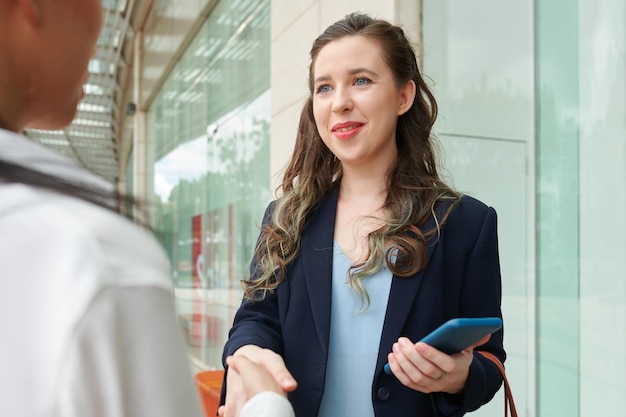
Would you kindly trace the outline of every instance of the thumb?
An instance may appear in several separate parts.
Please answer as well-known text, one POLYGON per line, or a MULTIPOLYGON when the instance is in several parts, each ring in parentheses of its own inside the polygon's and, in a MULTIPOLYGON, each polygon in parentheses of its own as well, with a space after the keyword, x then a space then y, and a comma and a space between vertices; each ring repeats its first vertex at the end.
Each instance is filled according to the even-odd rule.
POLYGON ((263 365, 278 383, 285 392, 291 392, 297 388, 297 383, 296 381, 288 370, 282 358, 278 355, 273 355, 267 362, 263 364, 263 365))
POLYGON ((289 371, 285 368, 275 369, 275 370, 271 371, 273 378, 278 382, 282 389, 286 392, 291 392, 297 388, 297 383, 289 371))

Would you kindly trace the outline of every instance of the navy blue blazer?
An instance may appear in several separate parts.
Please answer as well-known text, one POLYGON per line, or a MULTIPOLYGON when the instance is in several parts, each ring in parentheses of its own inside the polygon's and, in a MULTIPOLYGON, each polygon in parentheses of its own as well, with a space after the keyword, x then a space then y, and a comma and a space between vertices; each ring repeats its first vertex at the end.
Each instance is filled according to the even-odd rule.
MULTIPOLYGON (((452 210, 439 235, 429 241, 429 260, 427 267, 412 277, 403 278, 393 277, 372 386, 372 401, 376 417, 419 416, 459 416, 476 409, 490 400, 501 386, 502 379, 497 367, 475 352, 464 394, 454 395, 442 393, 424 394, 403 386, 395 377, 384 372, 383 368, 393 344, 402 335, 415 342, 450 318, 500 316, 501 284, 495 211, 478 200, 465 196, 452 210)), ((283 357, 286 365, 298 383, 298 388, 288 395, 298 417, 317 417, 324 389, 330 329, 333 240, 338 186, 312 215, 301 236, 301 255, 288 267, 286 276, 275 292, 261 301, 244 300, 237 312, 224 349, 224 359, 243 345, 252 344, 273 350, 283 357)), ((481 349, 492 352, 504 362, 503 333, 498 330, 481 349)), ((252 259, 251 274, 257 269, 257 261, 252 259)), ((271 204, 266 213, 266 221, 271 210, 271 204)))

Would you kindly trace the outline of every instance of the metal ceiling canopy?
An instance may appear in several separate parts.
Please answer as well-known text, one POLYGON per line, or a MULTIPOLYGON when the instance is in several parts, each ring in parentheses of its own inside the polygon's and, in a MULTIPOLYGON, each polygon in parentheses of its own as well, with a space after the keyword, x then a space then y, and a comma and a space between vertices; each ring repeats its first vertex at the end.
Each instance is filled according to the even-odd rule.
POLYGON ((89 77, 85 87, 85 96, 78 106, 78 111, 72 124, 65 129, 56 131, 29 129, 25 132, 27 136, 77 161, 86 168, 113 183, 117 183, 120 170, 119 145, 119 131, 123 117, 124 93, 120 87, 120 81, 127 66, 128 51, 130 42, 125 42, 132 37, 131 17, 136 0, 103 0, 103 28, 97 43, 96 53, 89 63, 89 77))

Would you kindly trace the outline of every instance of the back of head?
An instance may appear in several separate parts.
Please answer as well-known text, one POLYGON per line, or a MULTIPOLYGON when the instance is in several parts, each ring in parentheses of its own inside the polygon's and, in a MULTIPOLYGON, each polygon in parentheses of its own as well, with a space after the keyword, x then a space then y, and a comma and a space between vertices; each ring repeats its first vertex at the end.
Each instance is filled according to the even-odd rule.
MULTIPOLYGON (((102 23, 102 0, 0 0, 0 84, 0 129, 17 133, 26 128, 55 130, 67 127, 74 120, 78 104, 84 95, 83 86, 88 80, 88 65, 95 51, 102 23)), ((26 163, 9 152, 0 156, 0 177, 3 181, 21 183, 73 196, 116 211, 120 202, 133 202, 133 199, 121 196, 112 189, 86 185, 82 178, 69 178, 39 169, 35 165, 26 163)), ((5 132, 3 146, 10 147, 14 143, 26 139, 5 132)), ((59 166, 59 170, 69 163, 51 157, 59 166)), ((39 152, 39 148, 32 146, 32 152, 39 152)))
POLYGON ((94 52, 102 23, 102 0, 0 0, 0 25, 2 32, 0 39, 0 128, 18 132, 27 127, 52 130, 66 127, 74 118, 78 102, 83 94, 82 88, 88 77, 88 64, 94 52))

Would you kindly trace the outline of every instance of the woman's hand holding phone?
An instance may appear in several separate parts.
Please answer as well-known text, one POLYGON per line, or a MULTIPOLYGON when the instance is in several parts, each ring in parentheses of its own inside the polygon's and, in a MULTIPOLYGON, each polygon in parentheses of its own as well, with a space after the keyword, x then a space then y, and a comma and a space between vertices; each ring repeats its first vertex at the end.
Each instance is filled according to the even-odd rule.
POLYGON ((489 341, 490 334, 482 339, 458 353, 451 355, 446 354, 423 342, 413 343, 408 338, 402 337, 393 345, 392 351, 388 356, 389 368, 402 384, 410 388, 424 393, 441 392, 456 394, 464 389, 469 372, 469 368, 473 358, 473 349, 489 341))
POLYGON ((392 351, 388 356, 388 362, 385 366, 385 372, 392 373, 406 386, 424 393, 436 392, 459 393, 464 389, 469 372, 469 367, 472 361, 474 348, 484 344, 489 340, 491 334, 502 327, 502 320, 498 317, 487 317, 485 318, 462 318, 452 319, 445 323, 415 344, 405 337, 401 337, 392 347, 392 351))

